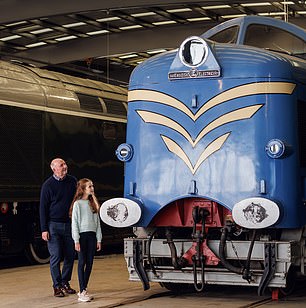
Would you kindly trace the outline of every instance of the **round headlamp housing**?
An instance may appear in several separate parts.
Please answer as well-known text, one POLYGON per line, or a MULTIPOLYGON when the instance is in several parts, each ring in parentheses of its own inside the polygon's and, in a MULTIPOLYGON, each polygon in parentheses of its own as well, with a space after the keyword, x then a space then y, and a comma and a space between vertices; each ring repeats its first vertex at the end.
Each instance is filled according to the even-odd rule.
POLYGON ((279 158, 283 156, 285 152, 286 147, 283 141, 282 141, 278 139, 271 139, 267 144, 265 148, 267 155, 272 158, 279 158))
POLYGON ((126 143, 122 143, 124 144, 119 145, 116 151, 116 155, 119 160, 124 162, 128 161, 132 158, 133 154, 133 149, 131 145, 126 143))

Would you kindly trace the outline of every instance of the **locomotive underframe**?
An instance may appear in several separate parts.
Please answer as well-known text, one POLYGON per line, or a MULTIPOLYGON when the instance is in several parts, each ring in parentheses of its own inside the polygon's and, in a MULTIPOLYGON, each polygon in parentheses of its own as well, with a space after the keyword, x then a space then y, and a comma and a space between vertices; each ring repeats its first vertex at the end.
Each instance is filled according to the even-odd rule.
MULTIPOLYGON (((125 240, 125 257, 129 273, 129 279, 132 281, 143 281, 138 274, 139 270, 135 266, 137 260, 144 269, 146 278, 151 282, 168 283, 177 283, 194 284, 194 274, 192 266, 187 266, 180 269, 174 269, 174 267, 155 264, 153 271, 149 261, 149 253, 151 259, 156 260, 163 258, 171 258, 171 253, 165 239, 153 239, 149 250, 148 243, 148 239, 135 239, 129 238, 125 240), (136 241, 140 247, 140 256, 135 256, 135 250, 134 248, 136 241)), ((304 274, 304 257, 305 245, 298 241, 289 240, 287 241, 255 241, 251 260, 265 263, 265 246, 272 244, 275 248, 275 270, 272 277, 269 281, 267 287, 278 288, 287 288, 287 276, 291 267, 298 267, 300 274, 304 274)), ((231 272, 225 268, 221 267, 204 266, 204 284, 232 285, 253 286, 260 286, 261 280, 264 273, 264 269, 252 269, 251 281, 244 280, 241 275, 231 272)), ((233 261, 242 261, 247 259, 248 249, 250 245, 250 241, 231 241, 226 243, 226 249, 227 259, 233 261)), ((183 254, 191 247, 193 242, 189 240, 181 240, 174 243, 178 254, 183 254)), ((218 256, 219 240, 210 240, 208 243, 209 248, 218 256)), ((197 268, 197 280, 201 282, 201 268, 197 268)))

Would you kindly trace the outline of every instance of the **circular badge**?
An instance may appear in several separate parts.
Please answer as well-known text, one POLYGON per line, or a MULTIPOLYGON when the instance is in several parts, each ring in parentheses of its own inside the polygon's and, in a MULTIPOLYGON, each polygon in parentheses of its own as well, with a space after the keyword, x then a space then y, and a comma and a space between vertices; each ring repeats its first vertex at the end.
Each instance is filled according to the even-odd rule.
POLYGON ((183 41, 179 49, 179 57, 183 64, 189 67, 197 67, 204 63, 208 55, 208 49, 207 44, 204 39, 201 38, 196 36, 192 36, 183 41))

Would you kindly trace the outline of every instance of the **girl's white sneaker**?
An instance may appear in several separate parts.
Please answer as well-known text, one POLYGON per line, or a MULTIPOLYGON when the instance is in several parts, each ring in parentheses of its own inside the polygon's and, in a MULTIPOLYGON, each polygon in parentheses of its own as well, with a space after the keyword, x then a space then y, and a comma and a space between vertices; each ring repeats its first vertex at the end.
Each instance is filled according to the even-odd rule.
POLYGON ((87 290, 85 290, 85 294, 91 299, 89 300, 93 300, 95 298, 90 294, 89 294, 87 290))
POLYGON ((86 293, 88 292, 85 290, 81 291, 83 292, 78 292, 78 301, 85 302, 89 302, 91 299, 90 298, 86 293))

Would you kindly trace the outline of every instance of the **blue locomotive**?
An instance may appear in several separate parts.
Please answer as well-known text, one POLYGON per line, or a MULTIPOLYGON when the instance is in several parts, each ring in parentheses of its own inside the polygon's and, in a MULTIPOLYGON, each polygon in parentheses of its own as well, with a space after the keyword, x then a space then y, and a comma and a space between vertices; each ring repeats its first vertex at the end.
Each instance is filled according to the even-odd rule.
POLYGON ((131 280, 140 280, 146 290, 151 282, 158 282, 170 290, 181 290, 192 284, 199 292, 208 284, 257 286, 259 295, 263 295, 267 287, 289 293, 298 275, 305 275, 306 170, 306 33, 303 29, 280 20, 255 16, 249 16, 228 21, 219 25, 200 36, 188 37, 177 49, 149 59, 137 67, 131 75, 128 98, 127 142, 117 148, 117 157, 125 163, 125 180, 124 197, 107 200, 101 207, 101 220, 114 227, 133 226, 136 238, 125 239, 125 256, 131 280))

